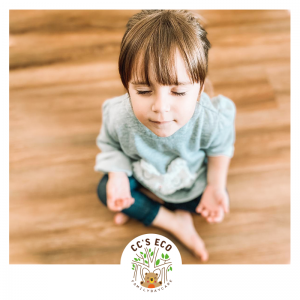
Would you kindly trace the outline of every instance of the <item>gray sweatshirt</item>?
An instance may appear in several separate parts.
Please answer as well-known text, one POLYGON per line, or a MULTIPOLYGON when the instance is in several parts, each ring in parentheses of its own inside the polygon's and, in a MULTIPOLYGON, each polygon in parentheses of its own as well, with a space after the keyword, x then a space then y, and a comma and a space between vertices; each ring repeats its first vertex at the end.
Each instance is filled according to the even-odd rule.
POLYGON ((207 94, 203 92, 192 117, 188 122, 173 134, 167 137, 160 137, 155 134, 138 120, 133 111, 128 94, 105 100, 102 106, 102 126, 96 141, 97 145, 101 151, 96 157, 95 171, 106 173, 111 172, 124 172, 129 176, 133 176, 142 185, 166 202, 179 203, 187 202, 202 194, 207 184, 207 156, 218 156, 223 155, 231 158, 234 154, 235 132, 235 120, 236 108, 234 102, 223 95, 219 95, 211 99, 207 94))

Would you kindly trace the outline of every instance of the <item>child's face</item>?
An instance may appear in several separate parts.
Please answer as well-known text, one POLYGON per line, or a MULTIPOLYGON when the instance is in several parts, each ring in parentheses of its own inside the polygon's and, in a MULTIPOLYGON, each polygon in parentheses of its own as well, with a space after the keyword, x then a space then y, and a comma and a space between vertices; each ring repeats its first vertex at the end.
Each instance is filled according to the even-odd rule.
POLYGON ((132 79, 129 83, 129 92, 134 113, 138 120, 158 136, 163 137, 167 137, 172 135, 189 121, 193 115, 197 100, 200 96, 203 90, 203 86, 200 91, 200 83, 191 83, 185 68, 184 62, 178 50, 175 57, 175 65, 179 83, 185 83, 181 85, 167 86, 160 85, 153 80, 153 73, 149 73, 151 86, 141 83, 135 83, 132 79), (164 123, 155 123, 157 122, 166 122, 164 123))

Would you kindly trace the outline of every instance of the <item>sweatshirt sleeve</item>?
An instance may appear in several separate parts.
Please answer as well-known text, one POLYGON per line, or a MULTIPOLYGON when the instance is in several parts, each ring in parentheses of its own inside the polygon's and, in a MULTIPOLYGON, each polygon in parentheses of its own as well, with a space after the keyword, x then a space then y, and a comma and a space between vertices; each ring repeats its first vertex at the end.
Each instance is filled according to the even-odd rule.
POLYGON ((121 150, 121 147, 114 129, 115 122, 111 117, 113 106, 110 102, 110 100, 106 100, 102 105, 102 125, 99 134, 96 139, 96 143, 101 152, 97 154, 96 159, 96 163, 93 169, 98 172, 108 173, 109 172, 125 172, 128 176, 132 176, 132 167, 130 158, 121 150))
POLYGON ((234 154, 235 148, 234 144, 236 139, 235 127, 235 123, 236 107, 233 101, 221 95, 219 95, 214 101, 218 108, 218 119, 215 127, 212 132, 210 139, 208 149, 207 147, 206 152, 207 156, 218 156, 223 155, 232 158, 234 154))

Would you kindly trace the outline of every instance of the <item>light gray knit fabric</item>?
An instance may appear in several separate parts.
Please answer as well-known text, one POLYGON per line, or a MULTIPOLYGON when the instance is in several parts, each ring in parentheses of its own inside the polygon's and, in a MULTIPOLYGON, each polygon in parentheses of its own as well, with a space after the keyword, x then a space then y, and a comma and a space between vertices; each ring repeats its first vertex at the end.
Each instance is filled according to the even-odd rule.
POLYGON ((133 112, 128 94, 106 100, 102 106, 102 126, 96 141, 101 153, 97 154, 94 170, 105 173, 116 171, 126 172, 128 176, 133 176, 144 186, 166 202, 181 203, 193 200, 203 192, 207 184, 207 156, 215 156, 224 155, 231 158, 234 154, 235 132, 235 122, 236 108, 234 102, 223 95, 219 95, 211 99, 203 92, 192 117, 186 124, 169 137, 160 137, 155 134, 138 120, 133 112))

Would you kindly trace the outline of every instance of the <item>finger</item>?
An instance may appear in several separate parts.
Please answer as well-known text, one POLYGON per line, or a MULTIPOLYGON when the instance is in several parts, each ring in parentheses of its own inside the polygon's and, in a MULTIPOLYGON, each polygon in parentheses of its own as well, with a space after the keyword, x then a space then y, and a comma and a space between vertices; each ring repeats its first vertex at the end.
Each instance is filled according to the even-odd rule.
POLYGON ((197 213, 201 213, 204 207, 204 205, 202 203, 201 201, 200 204, 199 203, 195 210, 197 213))
POLYGON ((229 203, 228 196, 225 196, 222 200, 223 204, 223 206, 222 204, 225 213, 229 213, 229 203))
POLYGON ((209 215, 209 211, 208 210, 204 208, 201 213, 202 216, 204 217, 208 217, 209 215))
MULTIPOLYGON (((216 223, 216 219, 218 219, 219 215, 219 210, 213 210, 209 211, 209 213, 206 219, 208 221, 206 222, 212 223, 216 223)), ((222 210, 224 209, 220 207, 220 210, 222 210)))
POLYGON ((133 204, 135 201, 136 200, 132 197, 128 197, 130 204, 133 204))
POLYGON ((224 212, 223 208, 220 208, 218 211, 217 215, 214 217, 214 222, 221 222, 224 218, 224 212))
POLYGON ((129 198, 124 198, 122 199, 123 203, 122 208, 123 209, 127 208, 131 206, 131 199, 129 198))
POLYGON ((214 218, 218 213, 217 211, 211 211, 210 213, 210 217, 214 218))
POLYGON ((127 198, 122 198, 121 201, 122 201, 121 208, 124 209, 129 208, 134 202, 134 198, 130 197, 125 197, 127 198))
POLYGON ((118 211, 122 210, 123 206, 123 200, 122 199, 119 199, 115 200, 114 206, 116 210, 117 211, 118 211))
POLYGON ((132 200, 132 198, 126 198, 126 208, 130 207, 133 203, 132 200))
POLYGON ((107 206, 111 211, 113 208, 113 204, 111 199, 107 197, 107 206))
POLYGON ((122 198, 121 201, 121 205, 120 205, 122 209, 124 209, 128 207, 128 202, 129 202, 128 198, 122 198))
POLYGON ((117 206, 115 200, 109 200, 107 201, 107 205, 109 209, 109 210, 114 211, 119 211, 118 207, 117 206))
POLYGON ((206 221, 209 223, 214 223, 214 220, 213 211, 210 211, 208 216, 206 217, 206 221))
POLYGON ((209 211, 209 213, 206 219, 208 221, 206 222, 213 223, 214 223, 214 218, 216 214, 216 212, 214 211, 209 211))

